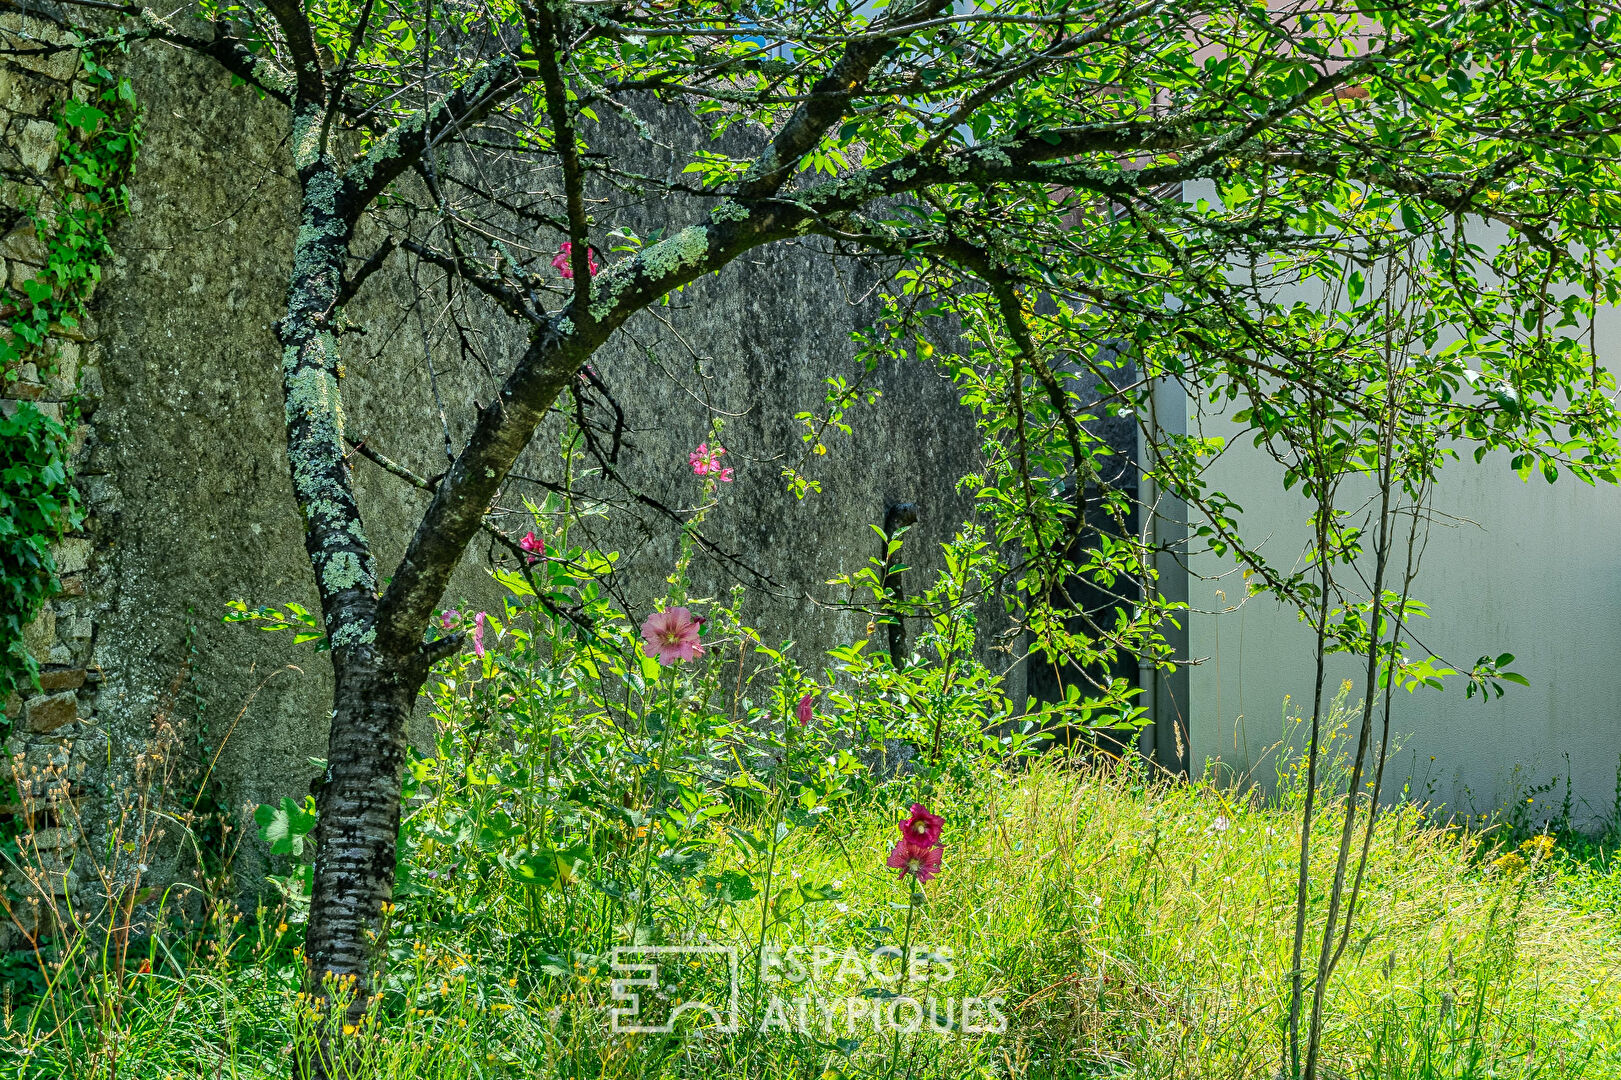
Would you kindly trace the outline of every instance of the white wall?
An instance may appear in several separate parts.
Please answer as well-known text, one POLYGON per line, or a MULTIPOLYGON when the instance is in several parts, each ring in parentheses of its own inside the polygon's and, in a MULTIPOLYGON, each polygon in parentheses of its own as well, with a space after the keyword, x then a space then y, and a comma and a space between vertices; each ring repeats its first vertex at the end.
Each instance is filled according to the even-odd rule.
MULTIPOLYGON (((1435 510, 1474 522, 1432 526, 1413 594, 1431 607, 1417 631, 1424 644, 1454 667, 1467 668, 1481 655, 1511 652, 1531 687, 1509 686, 1502 700, 1466 699, 1462 677, 1444 691, 1396 692, 1391 729, 1401 735, 1402 752, 1392 764, 1395 791, 1410 774, 1416 791, 1459 811, 1483 811, 1526 799, 1526 787, 1559 777, 1561 787, 1531 807, 1537 821, 1559 810, 1568 753, 1578 817, 1590 824, 1611 814, 1621 756, 1621 488, 1588 486, 1566 475, 1550 486, 1540 476, 1523 483, 1498 456, 1477 465, 1468 454, 1443 468, 1434 499, 1435 510)), ((1291 694, 1290 715, 1310 715, 1314 634, 1292 611, 1266 598, 1252 598, 1231 612, 1214 613, 1240 603, 1246 591, 1230 560, 1205 553, 1191 558, 1189 629, 1191 762, 1195 775, 1209 762, 1266 781, 1274 774, 1262 751, 1279 740, 1284 697, 1291 694)), ((1307 507, 1297 493, 1284 493, 1276 464, 1242 438, 1210 469, 1211 486, 1234 497, 1244 507, 1243 534, 1275 564, 1294 566, 1307 541, 1307 507)), ((1621 352, 1621 312, 1601 313, 1598 338, 1601 359, 1621 352)), ((1356 678, 1352 701, 1359 699, 1362 666, 1343 656, 1330 665, 1330 693, 1341 678, 1356 678)), ((1189 429, 1231 436, 1237 428, 1222 419, 1189 417, 1189 429)))

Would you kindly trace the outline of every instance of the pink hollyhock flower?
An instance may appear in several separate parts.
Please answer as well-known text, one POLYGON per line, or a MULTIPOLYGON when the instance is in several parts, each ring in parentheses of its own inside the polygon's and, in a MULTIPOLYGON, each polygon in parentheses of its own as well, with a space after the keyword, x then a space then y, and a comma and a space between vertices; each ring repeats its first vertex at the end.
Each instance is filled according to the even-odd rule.
POLYGON ((532 531, 528 531, 519 542, 518 547, 527 553, 526 560, 531 564, 538 558, 545 555, 545 542, 532 531))
POLYGON ((460 612, 455 609, 446 609, 440 616, 439 623, 442 630, 449 631, 460 621, 460 612))
MULTIPOLYGON (((559 251, 552 261, 553 267, 559 270, 564 279, 572 279, 573 273, 571 262, 572 244, 568 241, 564 241, 560 246, 559 251)), ((587 250, 589 274, 594 277, 598 270, 593 251, 589 246, 587 250)))
POLYGON ((900 832, 907 842, 927 847, 938 845, 944 821, 941 816, 930 813, 922 803, 911 805, 909 817, 899 825, 900 832))
POLYGON ((474 629, 472 637, 472 645, 474 653, 478 658, 483 659, 487 652, 483 641, 486 619, 485 612, 479 612, 474 618, 474 629))
POLYGON ((728 451, 718 445, 711 449, 705 442, 689 453, 689 462, 695 475, 714 474, 720 482, 732 483, 734 470, 729 467, 722 467, 719 460, 728 451))
POLYGON ((938 875, 941 866, 942 850, 938 845, 925 845, 915 844, 905 838, 896 843, 887 860, 887 867, 899 870, 901 881, 910 876, 920 884, 938 875))
POLYGON ((651 614, 642 625, 641 632, 649 654, 656 656, 659 662, 667 666, 680 661, 691 661, 702 655, 704 648, 699 638, 699 628, 703 620, 695 616, 685 607, 675 607, 651 614))
POLYGON ((807 725, 813 717, 812 702, 812 695, 807 693, 800 700, 795 711, 798 722, 801 726, 807 725))

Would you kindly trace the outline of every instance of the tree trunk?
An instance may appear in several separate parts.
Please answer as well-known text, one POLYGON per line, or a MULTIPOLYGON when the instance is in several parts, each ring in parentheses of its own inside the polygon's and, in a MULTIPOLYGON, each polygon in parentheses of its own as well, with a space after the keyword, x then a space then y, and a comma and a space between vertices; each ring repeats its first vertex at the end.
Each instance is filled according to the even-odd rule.
POLYGON ((401 771, 405 756, 405 726, 427 670, 420 660, 390 657, 368 645, 334 659, 336 681, 326 771, 319 786, 312 903, 306 932, 306 985, 319 1001, 349 1001, 341 1021, 329 1010, 322 1017, 315 1055, 304 1075, 312 1080, 347 1074, 334 1060, 344 1054, 343 1039, 333 1040, 333 1028, 343 1023, 359 1023, 369 1004, 382 909, 392 896, 401 813, 401 771))
POLYGON ((392 895, 401 807, 400 769, 403 765, 405 724, 422 681, 422 675, 405 671, 409 662, 389 659, 367 647, 336 664, 336 682, 326 772, 319 787, 313 896, 306 939, 306 953, 312 987, 330 978, 355 979, 357 995, 348 1012, 352 1019, 364 1009, 371 937, 378 928, 381 907, 392 895))

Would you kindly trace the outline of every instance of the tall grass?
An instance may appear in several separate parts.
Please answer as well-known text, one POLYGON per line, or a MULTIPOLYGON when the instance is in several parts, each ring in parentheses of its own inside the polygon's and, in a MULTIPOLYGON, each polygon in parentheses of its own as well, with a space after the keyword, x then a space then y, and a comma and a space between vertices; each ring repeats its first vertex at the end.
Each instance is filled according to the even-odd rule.
MULTIPOLYGON (((402 1080, 475 1077, 1013 1076, 1270 1077, 1277 1071, 1286 1003, 1297 810, 1202 784, 1163 784, 1136 767, 1099 768, 1046 759, 1019 773, 986 772, 943 793, 936 808, 947 816, 945 865, 913 917, 912 944, 951 961, 952 978, 929 991, 999 999, 1005 1033, 905 1036, 857 1024, 724 1035, 695 1028, 664 1036, 610 1033, 611 978, 606 951, 626 928, 601 925, 583 882, 541 895, 541 933, 516 925, 514 904, 534 900, 496 878, 473 887, 456 917, 421 918, 403 901, 378 944, 391 958, 382 991, 364 1026, 353 1073, 402 1080)), ((1621 1074, 1621 931, 1592 870, 1543 845, 1528 845, 1520 866, 1484 850, 1482 837, 1430 823, 1418 807, 1394 809, 1380 825, 1353 945, 1332 987, 1324 1061, 1337 1075, 1381 1080, 1610 1077, 1621 1074)), ((47 1000, 9 1002, 4 1018, 5 1075, 21 1077, 285 1077, 311 1042, 314 1015, 300 997, 298 949, 277 910, 215 920, 211 936, 147 941, 144 964, 58 984, 47 1000)), ((771 926, 770 945, 824 946, 834 957, 900 943, 908 892, 882 864, 902 807, 852 804, 784 840, 782 879, 837 882, 834 894, 771 926)), ((749 962, 759 944, 763 898, 721 903, 688 877, 665 904, 664 940, 734 945, 742 957, 744 1020, 763 1016, 749 962)), ((831 962, 792 993, 882 1002, 895 985, 831 962)), ((1333 804, 1314 826, 1328 839, 1339 826, 1333 804)))

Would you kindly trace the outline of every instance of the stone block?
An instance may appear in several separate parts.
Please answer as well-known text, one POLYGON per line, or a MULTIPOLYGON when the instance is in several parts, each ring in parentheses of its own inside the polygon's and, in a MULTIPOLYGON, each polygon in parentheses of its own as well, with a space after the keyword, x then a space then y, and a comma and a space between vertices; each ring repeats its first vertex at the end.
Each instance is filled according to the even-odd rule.
POLYGON ((41 688, 46 691, 76 690, 85 683, 87 673, 85 668, 75 668, 71 669, 53 669, 40 672, 39 679, 41 688))
POLYGON ((27 730, 37 734, 50 733, 78 719, 77 694, 71 691, 63 691, 27 701, 24 707, 24 722, 27 730))
POLYGON ((38 851, 59 851, 72 848, 77 842, 77 834, 71 827, 57 826, 38 830, 31 834, 26 834, 28 846, 38 851))
POLYGON ((71 869, 51 870, 44 875, 45 879, 43 883, 51 895, 57 897, 69 897, 78 891, 80 883, 79 875, 71 869))
POLYGON ((8 83, 0 83, 0 107, 18 115, 45 118, 51 116, 58 104, 60 93, 43 80, 19 77, 8 83))
POLYGON ((56 618, 54 610, 47 603, 36 618, 24 628, 23 637, 25 649, 38 663, 49 663, 50 651, 56 640, 55 628, 56 618))
POLYGON ((64 341, 56 343, 53 352, 51 369, 44 381, 52 395, 58 397, 68 397, 76 390, 83 347, 76 342, 64 341))
POLYGON ((46 251, 36 235, 32 222, 26 220, 16 225, 0 242, 0 255, 9 260, 14 260, 39 266, 46 262, 46 251))
POLYGON ((75 780, 81 780, 86 774, 97 775, 105 768, 108 757, 109 740, 105 732, 93 725, 81 725, 77 735, 68 751, 68 757, 64 767, 75 780))
POLYGON ((11 289, 18 293, 23 293, 25 283, 34 278, 39 272, 39 267, 15 259, 10 262, 7 281, 11 289))
POLYGON ((75 613, 67 616, 59 615, 57 631, 59 640, 67 642, 80 642, 90 638, 93 632, 93 621, 88 614, 75 613))
POLYGON ((70 48, 52 54, 45 62, 45 74, 53 80, 66 83, 74 77, 82 68, 78 50, 70 48))
POLYGON ((43 22, 28 20, 28 24, 18 28, 19 40, 7 42, 9 61, 25 71, 66 83, 79 68, 77 50, 70 48, 52 47, 66 45, 66 40, 61 31, 43 22))
POLYGON ((74 342, 89 342, 98 336, 93 318, 87 314, 82 314, 77 317, 76 325, 70 327, 65 324, 53 324, 49 327, 49 331, 52 336, 74 342))
POLYGON ((23 896, 22 900, 12 905, 12 914, 16 929, 29 941, 48 936, 58 927, 52 907, 40 902, 32 882, 18 881, 12 885, 23 896))
POLYGON ((44 398, 47 392, 47 387, 40 383, 24 381, 17 381, 4 384, 0 391, 4 396, 15 400, 38 401, 44 398))
POLYGON ((97 514, 116 509, 119 499, 119 493, 117 487, 107 475, 85 475, 81 474, 79 488, 86 507, 90 513, 97 514))
POLYGON ((87 569, 91 551, 91 545, 89 539, 78 537, 68 537, 53 545, 52 554, 57 566, 58 575, 78 573, 87 569))

